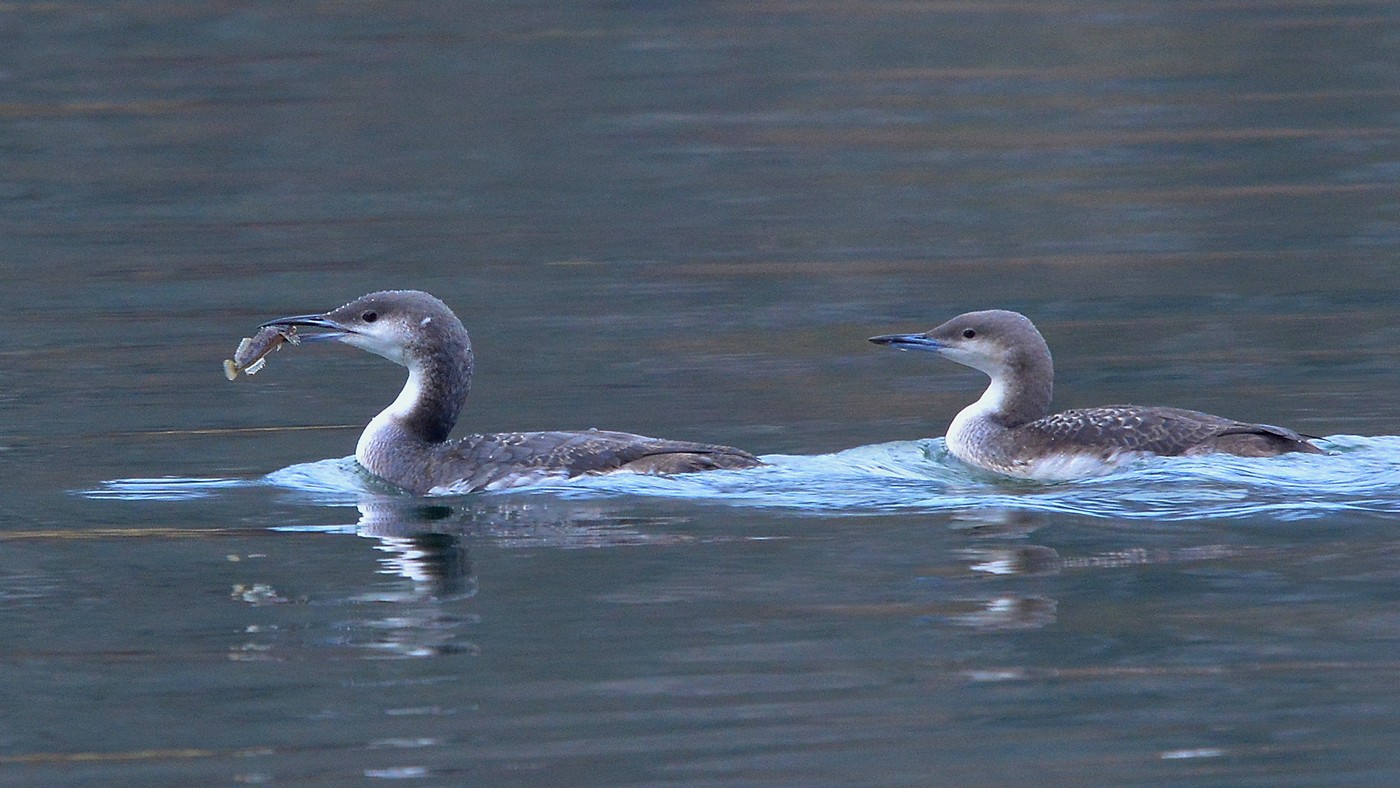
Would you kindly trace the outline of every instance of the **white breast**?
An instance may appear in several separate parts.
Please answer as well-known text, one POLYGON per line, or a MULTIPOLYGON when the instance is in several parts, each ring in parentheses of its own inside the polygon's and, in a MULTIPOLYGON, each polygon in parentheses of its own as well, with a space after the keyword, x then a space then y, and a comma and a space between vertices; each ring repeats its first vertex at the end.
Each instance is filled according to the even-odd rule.
POLYGON ((1032 458, 1017 449, 1017 436, 1014 430, 1002 426, 990 417, 1001 410, 1007 391, 999 380, 993 379, 987 390, 977 401, 960 412, 949 426, 945 440, 949 452, 962 461, 975 466, 1012 476, 1041 481, 1062 481, 1105 475, 1145 455, 1138 452, 1063 452, 1032 458))
POLYGON ((1016 472, 1017 476, 1040 481, 1066 481, 1109 474, 1125 465, 1146 456, 1137 452, 1116 452, 1106 457, 1093 453, 1062 453, 1026 461, 1021 470, 1016 472))
POLYGON ((1002 381, 994 379, 980 398, 957 414, 948 429, 945 440, 948 449, 953 455, 966 462, 983 467, 991 467, 979 458, 986 453, 983 447, 1007 431, 990 420, 990 416, 1001 409, 1007 393, 1002 381))

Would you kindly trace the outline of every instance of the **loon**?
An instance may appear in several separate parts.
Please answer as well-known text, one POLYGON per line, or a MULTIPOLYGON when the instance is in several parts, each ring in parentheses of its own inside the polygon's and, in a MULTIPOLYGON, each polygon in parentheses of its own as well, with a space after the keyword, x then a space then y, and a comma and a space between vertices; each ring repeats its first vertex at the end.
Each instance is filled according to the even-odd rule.
POLYGON ((417 494, 456 494, 521 486, 544 481, 622 471, 650 474, 670 474, 755 467, 764 464, 753 455, 733 447, 653 438, 627 433, 596 430, 479 434, 448 440, 468 398, 474 358, 469 336, 462 323, 445 303, 424 291, 403 290, 372 292, 328 313, 285 317, 264 323, 262 327, 317 328, 323 332, 301 335, 301 341, 336 340, 384 357, 409 369, 407 382, 395 401, 371 420, 358 440, 355 457, 364 468, 401 488, 417 494))
POLYGON ((964 313, 923 334, 895 334, 872 337, 871 342, 900 349, 929 351, 985 373, 992 379, 982 397, 955 416, 946 434, 947 450, 963 462, 1006 475, 1046 481, 1059 481, 1104 474, 1126 463, 1150 455, 1174 456, 1224 453, 1247 457, 1268 457, 1292 452, 1324 453, 1303 436, 1286 428, 1237 421, 1197 411, 1167 407, 1120 405, 1070 410, 1051 415, 1053 364, 1047 343, 1029 319, 1010 310, 989 310, 964 313))

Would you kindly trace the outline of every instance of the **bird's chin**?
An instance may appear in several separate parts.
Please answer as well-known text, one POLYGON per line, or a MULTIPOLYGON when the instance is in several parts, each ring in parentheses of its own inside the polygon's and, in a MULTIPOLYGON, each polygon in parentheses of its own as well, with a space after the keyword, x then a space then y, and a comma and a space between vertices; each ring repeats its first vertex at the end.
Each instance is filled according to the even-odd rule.
POLYGON ((341 342, 382 357, 401 365, 407 366, 403 346, 395 343, 386 342, 377 337, 371 335, 352 332, 346 332, 337 337, 341 342))

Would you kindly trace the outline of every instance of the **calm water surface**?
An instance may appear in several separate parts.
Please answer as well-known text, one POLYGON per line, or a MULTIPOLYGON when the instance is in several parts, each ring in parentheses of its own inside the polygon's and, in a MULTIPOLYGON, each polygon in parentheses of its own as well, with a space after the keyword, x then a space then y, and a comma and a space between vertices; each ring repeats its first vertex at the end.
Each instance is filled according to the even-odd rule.
POLYGON ((518 4, 19 3, 0 11, 0 289, 7 320, 0 359, 0 782, 13 785, 374 784, 1052 784, 1378 785, 1400 782, 1400 408, 1400 132, 1400 17, 1391 3, 839 3, 518 4), (474 335, 480 363, 465 431, 600 427, 735 444, 772 457, 771 468, 682 479, 604 478, 528 492, 433 500, 394 495, 346 463, 360 427, 395 394, 402 370, 349 348, 318 346, 280 352, 257 378, 224 381, 218 363, 263 319, 326 309, 383 286, 427 288, 454 306, 474 335), (1060 407, 1130 401, 1174 404, 1293 427, 1324 438, 1332 457, 1161 460, 1092 482, 1051 486, 1001 482, 949 462, 938 437, 984 381, 951 363, 871 347, 868 335, 927 328, 960 311, 997 306, 1031 314, 1056 352, 1060 407))

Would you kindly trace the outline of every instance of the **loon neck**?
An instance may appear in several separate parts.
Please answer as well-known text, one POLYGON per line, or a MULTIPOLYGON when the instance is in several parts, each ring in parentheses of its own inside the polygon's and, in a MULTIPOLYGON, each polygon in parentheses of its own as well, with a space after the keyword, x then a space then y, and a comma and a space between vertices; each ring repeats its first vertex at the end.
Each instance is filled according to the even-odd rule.
POLYGON ((1014 429, 1048 415, 1050 411, 1051 387, 1049 382, 1015 376, 1003 372, 993 375, 989 386, 980 398, 957 414, 947 429, 945 440, 950 451, 956 456, 974 464, 986 464, 982 460, 998 454, 1008 445, 1008 439, 1014 429))
POLYGON ((371 420, 359 439, 356 455, 361 464, 380 475, 392 480, 395 476, 384 468, 386 462, 402 462, 408 459, 402 455, 415 446, 423 448, 444 443, 452 431, 469 395, 473 361, 470 345, 464 341, 459 346, 449 349, 439 348, 433 355, 421 357, 405 354, 409 374, 403 389, 391 404, 371 420))
POLYGON ((979 400, 966 409, 994 422, 1001 427, 1014 428, 1050 415, 1053 392, 1053 367, 1048 353, 1025 353, 1013 355, 1007 364, 989 372, 990 384, 979 400))

